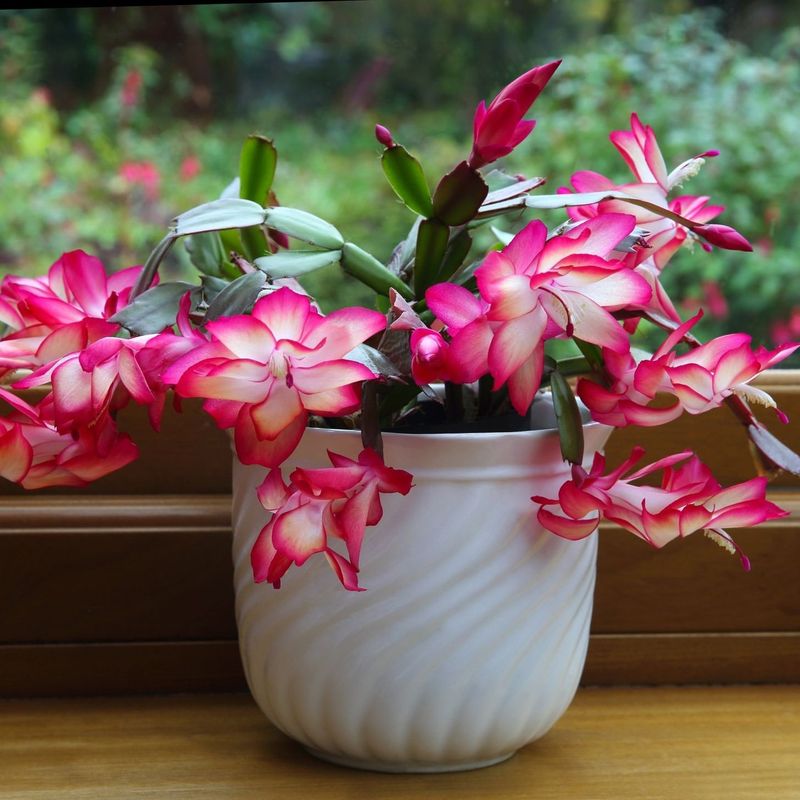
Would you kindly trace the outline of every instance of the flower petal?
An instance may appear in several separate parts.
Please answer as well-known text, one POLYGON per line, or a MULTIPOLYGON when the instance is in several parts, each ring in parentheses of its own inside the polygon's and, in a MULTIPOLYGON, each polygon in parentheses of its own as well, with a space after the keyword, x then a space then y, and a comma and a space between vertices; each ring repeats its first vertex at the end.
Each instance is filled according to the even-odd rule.
POLYGON ((235 356, 264 364, 268 362, 276 344, 276 339, 267 327, 257 319, 250 316, 243 315, 225 318, 208 322, 206 327, 215 339, 220 342, 235 356))
POLYGON ((599 514, 596 518, 584 520, 572 520, 553 513, 544 508, 540 508, 537 515, 537 519, 542 526, 551 532, 563 538, 574 540, 584 539, 593 533, 598 527, 600 519, 599 514))

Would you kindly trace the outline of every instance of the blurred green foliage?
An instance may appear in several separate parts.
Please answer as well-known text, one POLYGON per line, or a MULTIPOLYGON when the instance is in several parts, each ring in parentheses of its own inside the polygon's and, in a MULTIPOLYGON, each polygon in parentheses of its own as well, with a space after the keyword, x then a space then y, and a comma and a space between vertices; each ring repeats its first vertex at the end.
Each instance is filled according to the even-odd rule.
MULTIPOLYGON (((689 3, 517 0, 493 3, 440 0, 433 15, 426 1, 377 2, 226 5, 18 11, 0 11, 0 261, 7 271, 42 272, 62 251, 80 247, 98 253, 111 269, 142 262, 173 215, 218 195, 235 175, 242 139, 254 130, 274 137, 280 155, 274 188, 282 204, 299 206, 333 222, 349 238, 384 260, 413 221, 382 178, 372 126, 379 120, 422 161, 431 182, 468 153, 473 106, 530 65, 562 54, 566 60, 535 107, 538 129, 508 162, 508 170, 547 175, 551 189, 567 184, 574 169, 593 169, 623 183, 630 176, 608 139, 609 130, 626 128, 632 110, 655 129, 669 165, 714 146, 723 152, 684 188, 728 205, 722 221, 737 227, 756 244, 756 254, 683 252, 671 262, 664 281, 680 296, 700 301, 717 284, 728 304, 727 314, 705 320, 705 335, 733 328, 749 330, 767 344, 773 320, 787 319, 800 303, 800 236, 795 221, 800 215, 800 163, 795 134, 800 127, 800 32, 795 27, 771 38, 763 56, 721 35, 732 18, 705 12, 650 18, 652 11, 684 11, 689 3)), ((367 299, 334 269, 314 276, 313 288, 328 308, 367 299)), ((177 273, 187 266, 180 253, 166 268, 177 273)))

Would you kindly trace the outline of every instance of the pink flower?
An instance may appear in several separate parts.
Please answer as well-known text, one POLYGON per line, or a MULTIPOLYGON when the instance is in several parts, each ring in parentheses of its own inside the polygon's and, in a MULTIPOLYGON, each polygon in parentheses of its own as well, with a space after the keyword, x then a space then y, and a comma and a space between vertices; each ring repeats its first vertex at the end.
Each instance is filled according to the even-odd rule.
POLYGON ((52 420, 59 432, 72 432, 83 426, 94 426, 102 417, 114 413, 126 405, 131 398, 138 404, 147 405, 151 424, 158 431, 168 389, 162 375, 174 362, 207 341, 189 322, 190 295, 187 291, 181 300, 176 322, 181 335, 176 335, 170 330, 158 335, 152 334, 125 339, 112 336, 100 339, 41 367, 13 385, 16 390, 51 384, 52 390, 48 397, 52 404, 52 420))
POLYGON ((129 302, 130 293, 141 271, 141 267, 128 268, 108 277, 100 260, 77 250, 65 254, 53 264, 45 277, 35 278, 7 276, 0 285, 0 319, 13 330, 0 343, 0 370, 26 369, 35 370, 70 353, 78 351, 105 336, 113 336, 120 328, 108 320, 129 302))
MULTIPOLYGON (((588 474, 579 464, 572 467, 572 479, 562 485, 556 498, 532 497, 540 506, 537 520, 548 530, 566 539, 582 539, 594 532, 602 519, 613 522, 659 549, 676 538, 683 538, 698 530, 703 530, 720 545, 734 552, 739 550, 724 529, 728 527, 749 527, 788 513, 765 499, 766 478, 757 478, 723 489, 705 465, 690 452, 682 452, 662 459, 622 478, 645 453, 641 448, 635 448, 629 459, 605 476, 605 457, 597 453, 588 474), (664 470, 660 487, 634 485, 635 482, 659 470, 664 470), (550 504, 558 507, 555 512, 547 509, 550 504)), ((744 568, 749 570, 749 561, 740 553, 744 568)))
POLYGON ((702 237, 709 244, 725 249, 749 252, 753 249, 751 244, 736 230, 728 226, 717 224, 702 224, 693 226, 692 231, 702 237))
POLYGON ((745 334, 731 334, 719 337, 680 355, 672 351, 701 316, 701 312, 670 334, 651 359, 636 362, 630 354, 619 356, 606 350, 604 357, 610 381, 608 388, 584 378, 578 383, 578 394, 596 421, 617 426, 632 424, 647 426, 659 425, 676 418, 684 411, 693 414, 699 414, 721 405, 726 397, 735 394, 748 401, 774 408, 782 422, 788 421, 769 394, 749 384, 757 375, 786 358, 799 347, 800 343, 787 343, 770 352, 763 348, 751 349, 751 337, 745 334), (668 406, 651 406, 657 395, 670 395, 675 401, 668 406))
POLYGON ((105 337, 78 352, 71 353, 43 367, 13 385, 15 389, 24 389, 52 383, 53 418, 56 428, 63 433, 94 425, 103 417, 123 407, 131 396, 140 404, 153 403, 156 398, 137 360, 137 355, 154 337, 150 335, 128 339, 105 337))
POLYGON ((266 510, 273 512, 273 516, 260 533, 250 553, 255 582, 267 581, 279 589, 282 577, 292 564, 301 565, 312 555, 322 552, 345 589, 359 591, 358 576, 360 553, 366 527, 376 525, 382 517, 383 511, 380 500, 381 493, 400 493, 404 495, 410 491, 412 476, 405 471, 388 468, 374 450, 364 449, 356 461, 332 452, 328 454, 334 467, 308 470, 298 468, 291 474, 289 487, 285 485, 279 471, 273 468, 259 490, 259 498, 266 510), (344 540, 348 556, 343 556, 330 546, 330 537, 344 540))
POLYGON ((390 289, 391 308, 395 315, 395 319, 390 326, 391 330, 410 330, 409 345, 411 353, 411 370, 414 381, 419 385, 447 381, 459 381, 457 367, 450 356, 448 343, 437 329, 426 326, 407 301, 394 290, 390 289))
POLYGON ((507 383, 510 401, 519 414, 525 414, 541 381, 545 339, 566 335, 578 337, 621 353, 629 350, 628 336, 610 312, 647 303, 652 292, 646 281, 619 262, 607 258, 634 227, 634 217, 618 214, 602 215, 548 240, 546 227, 539 221, 530 222, 503 251, 490 253, 475 273, 481 299, 469 298, 467 290, 442 284, 430 288, 425 296, 431 309, 445 323, 452 339, 450 357, 459 369, 463 382, 474 380, 487 370, 495 379, 495 390, 507 383))
POLYGON ((0 395, 13 409, 12 414, 0 418, 0 476, 19 483, 27 490, 53 486, 83 486, 125 466, 138 457, 138 448, 126 434, 119 434, 111 417, 105 416, 94 425, 82 427, 71 434, 60 433, 50 421, 51 404, 46 398, 35 408, 6 390, 0 388, 0 395))
POLYGON ((345 358, 352 349, 385 327, 385 317, 380 313, 361 308, 340 309, 325 317, 313 308, 308 297, 282 288, 260 299, 249 316, 245 315, 221 319, 207 324, 211 341, 194 349, 164 371, 163 381, 173 385, 180 396, 206 398, 205 408, 222 428, 235 427, 234 439, 238 456, 244 464, 260 464, 269 468, 277 466, 293 451, 302 436, 309 414, 336 416, 351 413, 360 406, 360 383, 376 376, 367 367, 345 358))
POLYGON ((190 155, 183 159, 179 168, 179 173, 180 179, 187 182, 194 179, 201 172, 201 161, 194 155, 190 155))
MULTIPOLYGON (((715 150, 709 150, 687 160, 668 173, 652 128, 641 123, 634 113, 631 117, 631 130, 613 131, 609 138, 628 164, 637 182, 617 185, 607 177, 592 171, 577 171, 572 177, 572 184, 576 192, 621 191, 638 199, 669 210, 695 223, 690 230, 703 240, 702 245, 707 249, 713 244, 722 248, 738 250, 751 250, 751 246, 743 236, 728 226, 706 224, 725 210, 723 206, 709 205, 709 197, 685 195, 669 198, 670 193, 699 171, 706 159, 720 154, 715 150)), ((568 213, 575 220, 589 219, 599 214, 612 212, 634 214, 638 223, 646 230, 644 241, 646 246, 625 257, 624 262, 643 276, 652 287, 652 299, 648 309, 678 322, 679 318, 660 282, 659 274, 671 258, 690 236, 687 228, 655 212, 615 199, 593 205, 571 208, 568 213)), ((631 320, 626 327, 632 331, 637 325, 631 320)))
POLYGON ((728 316, 728 307, 726 299, 718 282, 711 280, 703 281, 702 288, 704 296, 703 303, 708 309, 709 313, 714 317, 722 320, 728 316))
POLYGON ((778 345, 782 345, 787 343, 796 338, 800 338, 800 307, 794 307, 791 312, 788 321, 779 321, 774 323, 771 329, 773 341, 778 345))
POLYGON ((131 69, 126 74, 123 83, 121 94, 121 99, 123 106, 129 108, 133 107, 137 104, 142 86, 143 81, 140 71, 136 69, 131 69))
POLYGON ((468 161, 469 165, 476 169, 508 154, 529 135, 535 126, 535 120, 522 120, 525 114, 546 85, 561 62, 555 61, 534 68, 520 76, 502 90, 487 107, 483 100, 477 107, 474 118, 473 129, 474 139, 472 151, 468 161))
POLYGON ((129 184, 133 186, 140 186, 144 189, 145 197, 152 202, 158 198, 160 185, 160 173, 157 167, 151 161, 144 161, 142 162, 126 162, 121 165, 119 171, 120 176, 129 184))
POLYGON ((390 148, 396 145, 389 129, 380 124, 376 124, 375 129, 375 136, 377 141, 386 148, 390 148))

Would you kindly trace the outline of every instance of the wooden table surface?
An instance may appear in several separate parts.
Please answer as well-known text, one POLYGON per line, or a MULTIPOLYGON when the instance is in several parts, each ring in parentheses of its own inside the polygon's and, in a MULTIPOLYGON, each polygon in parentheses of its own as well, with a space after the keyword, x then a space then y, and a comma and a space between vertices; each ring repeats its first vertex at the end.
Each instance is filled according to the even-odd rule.
POLYGON ((0 797, 4 800, 89 800, 124 800, 136 798, 204 800, 257 799, 394 798, 494 798, 550 800, 661 800, 800 800, 800 686, 603 688, 581 690, 569 711, 546 737, 522 750, 505 764, 474 772, 439 775, 388 775, 354 771, 318 762, 269 726, 247 695, 185 695, 150 697, 0 701, 0 797))

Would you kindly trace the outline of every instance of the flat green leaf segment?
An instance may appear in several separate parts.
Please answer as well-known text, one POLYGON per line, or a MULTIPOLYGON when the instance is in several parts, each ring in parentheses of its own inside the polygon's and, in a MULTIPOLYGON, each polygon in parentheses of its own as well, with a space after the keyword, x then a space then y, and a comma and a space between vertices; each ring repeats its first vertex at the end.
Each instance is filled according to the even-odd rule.
POLYGON ((269 194, 275 174, 277 162, 277 151, 271 140, 259 135, 252 135, 247 137, 241 151, 239 176, 240 180, 239 194, 241 198, 253 201, 262 205, 267 205, 269 194))
POLYGON ((556 371, 551 374, 551 385, 554 407, 558 425, 562 457, 573 464, 579 464, 583 461, 584 443, 582 421, 576 398, 564 376, 560 372, 556 371))
POLYGON ((247 313, 251 310, 266 282, 266 275, 259 271, 245 274, 230 283, 216 295, 206 312, 205 319, 210 320, 247 313))
POLYGON ((330 250, 341 248, 344 243, 344 239, 339 231, 331 224, 310 213, 297 209, 277 206, 266 209, 265 221, 268 226, 289 236, 319 247, 330 250))
POLYGON ((176 217, 173 223, 171 231, 174 237, 198 233, 246 227, 264 224, 266 211, 260 204, 247 199, 237 198, 224 198, 198 206, 176 217))
POLYGON ((131 303, 116 314, 111 320, 125 328, 135 335, 142 335, 158 333, 174 324, 177 316, 178 308, 181 297, 190 291, 196 291, 198 287, 182 282, 160 284, 142 293, 131 303))
POLYGON ((279 252, 269 256, 256 259, 254 263, 261 270, 272 278, 291 277, 298 277, 318 270, 340 261, 341 255, 341 250, 320 251, 316 250, 291 250, 279 252))
POLYGON ((381 159, 384 172, 388 181, 396 193, 409 209, 426 218, 433 216, 434 211, 429 188, 421 164, 400 145, 395 145, 384 151, 381 159))

